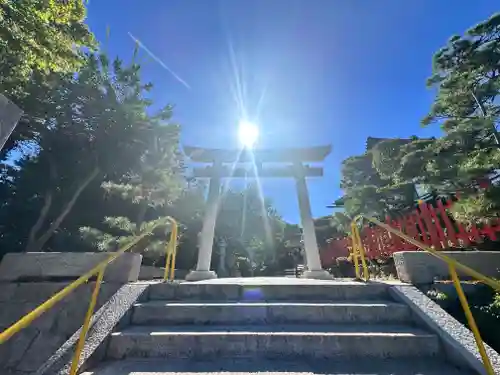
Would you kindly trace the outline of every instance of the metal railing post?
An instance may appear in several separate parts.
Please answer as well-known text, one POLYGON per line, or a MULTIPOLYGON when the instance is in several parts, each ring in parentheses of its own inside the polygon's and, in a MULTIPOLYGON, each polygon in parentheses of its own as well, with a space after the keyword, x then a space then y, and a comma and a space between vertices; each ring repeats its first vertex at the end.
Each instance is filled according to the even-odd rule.
POLYGON ((170 276, 171 280, 174 280, 175 276, 176 255, 177 249, 177 226, 176 222, 174 226, 173 224, 173 229, 171 235, 170 244, 171 242, 171 254, 172 252, 171 261, 171 272, 170 276))
POLYGON ((169 242, 166 246, 166 259, 164 275, 164 281, 166 281, 169 279, 169 275, 171 260, 172 253, 171 248, 171 242, 169 242))
POLYGON ((352 253, 355 270, 356 278, 361 279, 357 249, 358 245, 357 244, 357 239, 355 235, 354 234, 357 229, 357 227, 355 222, 354 220, 351 224, 352 240, 352 253))
POLYGON ((366 262, 366 257, 358 226, 357 225, 357 220, 361 217, 357 217, 352 221, 351 225, 351 229, 352 235, 351 233, 353 248, 353 256, 355 264, 355 268, 356 276, 358 279, 362 280, 360 267, 359 266, 359 261, 361 261, 361 265, 363 270, 364 281, 368 281, 370 277, 368 268, 366 262))
POLYGON ((369 271, 366 262, 366 257, 363 244, 361 238, 359 229, 356 224, 356 229, 354 233, 357 239, 357 242, 359 251, 359 255, 361 259, 361 264, 363 269, 364 279, 366 281, 368 281, 370 277, 369 275, 369 271))
POLYGON ((167 219, 171 224, 171 228, 170 239, 166 247, 166 260, 164 276, 164 281, 173 280, 175 275, 175 265, 177 244, 178 226, 177 222, 173 218, 169 217, 167 219))
POLYGON ((486 371, 488 375, 495 375, 491 362, 486 352, 485 347, 475 320, 472 313, 466 297, 462 287, 456 270, 454 266, 450 264, 449 269, 450 274, 464 312, 469 326, 474 336, 478 350, 480 354, 486 371))
POLYGON ((97 279, 91 298, 87 312, 81 330, 79 339, 75 350, 69 375, 76 375, 79 367, 80 356, 84 346, 88 331, 90 326, 90 322, 94 312, 103 278, 106 267, 105 264, 100 270, 98 274, 97 279))

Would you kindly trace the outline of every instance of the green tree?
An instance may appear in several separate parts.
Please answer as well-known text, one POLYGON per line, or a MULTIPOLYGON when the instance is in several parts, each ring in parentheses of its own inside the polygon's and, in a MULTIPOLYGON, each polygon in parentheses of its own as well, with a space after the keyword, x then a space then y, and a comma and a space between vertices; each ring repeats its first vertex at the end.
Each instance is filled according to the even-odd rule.
POLYGON ((219 238, 223 238, 228 244, 227 248, 234 258, 246 259, 250 267, 259 268, 276 260, 276 245, 282 241, 285 224, 268 199, 262 199, 257 185, 252 185, 242 190, 226 190, 221 199, 220 208, 215 231, 216 242, 219 238))
POLYGON ((329 226, 333 228, 333 234, 332 238, 339 237, 345 237, 350 231, 350 226, 353 218, 348 217, 345 213, 341 212, 335 212, 330 218, 329 226))
MULTIPOLYGON (((155 235, 142 250, 149 262, 154 264, 157 260, 165 254, 166 237, 165 233, 169 226, 167 218, 168 210, 181 195, 183 186, 182 167, 182 161, 178 152, 179 129, 175 124, 152 123, 153 127, 149 131, 149 138, 144 153, 140 155, 138 165, 116 181, 105 181, 102 186, 107 195, 119 196, 129 208, 127 216, 106 216, 104 222, 105 230, 95 228, 81 227, 82 236, 100 250, 105 251, 111 251, 115 250, 142 232, 156 227, 155 235)), ((171 108, 167 107, 162 114, 162 120, 167 120, 170 116, 171 108)))
POLYGON ((205 210, 205 199, 204 197, 205 185, 198 181, 190 180, 187 187, 184 189, 178 198, 171 206, 167 207, 169 215, 173 217, 179 224, 179 230, 178 247, 176 261, 176 268, 187 270, 194 268, 197 261, 199 236, 202 226, 203 218, 205 210))
POLYGON ((378 174, 372 164, 372 155, 368 152, 363 155, 350 157, 342 162, 341 175, 342 173, 341 187, 344 193, 343 203, 348 214, 354 216, 361 213, 368 214, 383 212, 384 206, 381 200, 381 196, 377 189, 385 184, 378 174))
POLYGON ((464 35, 456 35, 451 37, 447 44, 436 53, 433 60, 433 74, 428 81, 428 85, 438 91, 429 114, 422 120, 424 125, 439 123, 446 134, 427 150, 428 155, 434 156, 434 160, 427 165, 427 170, 436 181, 449 185, 462 193, 461 199, 454 207, 454 216, 461 221, 479 221, 498 216, 500 205, 497 198, 500 194, 497 187, 492 187, 485 192, 478 192, 475 180, 483 178, 496 170, 500 164, 500 156, 499 141, 495 130, 500 112, 500 107, 497 98, 500 86, 500 14, 496 14, 466 31, 464 35))
POLYGON ((93 50, 98 46, 93 35, 84 22, 86 13, 85 0, 60 1, 56 0, 0 0, 0 92, 22 109, 24 113, 13 132, 5 144, 1 154, 5 159, 13 148, 19 151, 36 143, 46 124, 47 106, 55 106, 54 98, 44 94, 55 91, 60 83, 61 75, 74 74, 87 60, 83 50, 93 50))
POLYGON ((378 168, 383 163, 379 163, 380 157, 377 149, 368 150, 364 155, 350 157, 343 161, 342 166, 342 174, 341 187, 344 192, 343 203, 347 215, 351 217, 361 214, 368 216, 373 216, 382 217, 393 212, 407 209, 413 206, 415 195, 414 185, 411 183, 398 181, 390 171, 390 167, 378 168))
POLYGON ((140 81, 140 67, 134 63, 125 67, 117 58, 111 64, 105 55, 88 54, 84 65, 78 75, 70 74, 60 75, 58 83, 50 91, 39 92, 39 96, 44 98, 45 117, 36 138, 32 142, 33 150, 19 162, 19 168, 11 171, 11 189, 2 210, 1 224, 4 232, 13 231, 17 239, 10 238, 12 243, 23 246, 26 251, 39 251, 45 248, 54 234, 62 230, 61 225, 68 216, 84 191, 94 183, 100 184, 104 180, 114 180, 134 170, 150 144, 153 131, 161 121, 170 115, 170 110, 161 111, 155 116, 147 115, 147 109, 153 103, 145 97, 152 86, 140 81), (22 218, 21 223, 12 223, 12 216, 22 218))
POLYGON ((25 87, 30 81, 44 79, 50 82, 52 73, 68 73, 77 71, 85 59, 80 49, 82 47, 95 47, 96 43, 93 36, 84 22, 86 14, 85 1, 81 0, 60 1, 56 0, 0 0, 0 90, 4 92, 11 97, 23 96, 25 87))

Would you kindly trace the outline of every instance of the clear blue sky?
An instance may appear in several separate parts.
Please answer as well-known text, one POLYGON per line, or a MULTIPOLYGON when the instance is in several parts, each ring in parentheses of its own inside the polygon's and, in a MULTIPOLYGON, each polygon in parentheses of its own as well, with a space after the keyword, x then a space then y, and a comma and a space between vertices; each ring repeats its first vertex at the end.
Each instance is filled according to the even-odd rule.
MULTIPOLYGON (((436 128, 422 129, 418 123, 430 106, 433 93, 425 88, 425 80, 430 75, 432 55, 454 34, 461 33, 500 9, 498 0, 348 0, 92 0, 89 5, 88 24, 110 53, 129 60, 135 46, 128 33, 136 37, 168 66, 189 88, 144 52, 140 53, 145 64, 144 77, 155 84, 153 95, 158 103, 176 104, 175 120, 183 126, 182 141, 186 144, 209 147, 238 147, 236 125, 242 114, 235 93, 238 81, 243 103, 249 117, 257 120, 261 128, 260 147, 304 147, 331 143, 334 150, 325 162, 325 176, 320 179, 308 180, 314 217, 332 212, 325 207, 340 195, 340 163, 346 157, 363 152, 366 137, 397 137, 437 135, 440 131, 436 128), (110 36, 106 42, 106 28, 109 24, 110 36)), ((272 199, 281 214, 289 221, 297 222, 299 217, 293 180, 265 180, 263 184, 264 194, 272 199)))

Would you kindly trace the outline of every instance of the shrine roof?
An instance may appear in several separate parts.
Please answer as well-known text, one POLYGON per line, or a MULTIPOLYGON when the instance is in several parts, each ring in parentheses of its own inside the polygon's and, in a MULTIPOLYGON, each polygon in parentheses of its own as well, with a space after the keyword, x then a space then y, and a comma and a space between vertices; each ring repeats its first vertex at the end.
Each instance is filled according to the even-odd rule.
POLYGON ((325 146, 320 146, 304 148, 262 149, 255 149, 250 151, 246 150, 230 149, 215 149, 187 146, 183 146, 185 155, 194 162, 209 163, 216 161, 224 163, 229 163, 237 161, 242 162, 251 162, 255 160, 261 162, 292 162, 296 161, 305 162, 322 162, 331 151, 331 145, 325 146))

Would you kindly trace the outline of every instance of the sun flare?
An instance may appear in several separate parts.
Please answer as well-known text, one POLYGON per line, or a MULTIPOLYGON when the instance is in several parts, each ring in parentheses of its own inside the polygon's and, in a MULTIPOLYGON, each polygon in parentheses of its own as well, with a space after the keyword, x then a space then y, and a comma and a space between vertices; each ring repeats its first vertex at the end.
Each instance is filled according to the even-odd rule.
POLYGON ((256 143, 259 136, 259 129, 257 125, 251 122, 245 120, 241 120, 239 124, 238 133, 240 143, 245 147, 251 149, 256 143))

